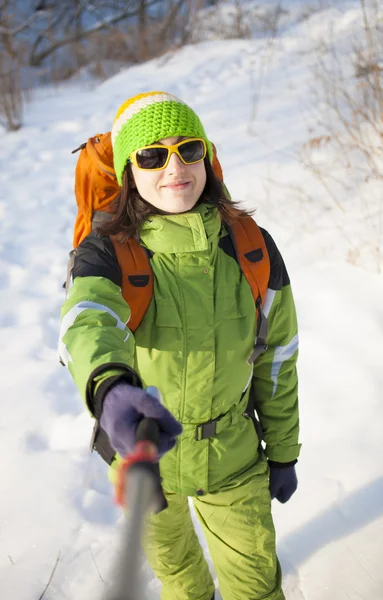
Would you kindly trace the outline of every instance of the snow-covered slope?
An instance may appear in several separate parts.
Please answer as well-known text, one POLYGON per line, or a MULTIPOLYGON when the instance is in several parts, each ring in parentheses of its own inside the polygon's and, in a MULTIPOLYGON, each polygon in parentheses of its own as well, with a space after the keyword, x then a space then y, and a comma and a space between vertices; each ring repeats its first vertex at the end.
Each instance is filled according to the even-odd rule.
MULTIPOLYGON (((298 465, 299 490, 287 505, 273 505, 287 600, 380 600, 383 596, 383 464, 382 408, 383 280, 373 269, 356 267, 346 261, 349 251, 344 231, 358 232, 359 214, 351 211, 338 216, 332 205, 301 200, 318 194, 318 183, 299 165, 295 152, 307 139, 311 112, 304 112, 311 80, 310 66, 314 61, 311 35, 321 35, 332 19, 341 42, 358 24, 357 2, 338 3, 340 7, 285 26, 283 34, 274 39, 205 42, 124 72, 93 88, 75 86, 40 90, 27 108, 24 129, 12 134, 1 132, 0 157, 0 446, 0 596, 2 600, 38 600, 58 563, 44 598, 58 600, 99 598, 113 560, 119 513, 114 506, 104 463, 87 450, 92 424, 65 369, 58 364, 56 351, 60 308, 64 295, 62 288, 76 209, 73 190, 75 160, 70 151, 94 133, 109 130, 118 105, 131 95, 151 89, 164 89, 181 97, 198 111, 212 140, 216 143, 231 196, 257 209, 257 221, 272 232, 286 260, 297 302, 301 338, 300 383, 303 452, 298 465), (290 191, 300 185, 299 198, 290 191)), ((159 585, 145 564, 148 597, 159 598, 159 585)))

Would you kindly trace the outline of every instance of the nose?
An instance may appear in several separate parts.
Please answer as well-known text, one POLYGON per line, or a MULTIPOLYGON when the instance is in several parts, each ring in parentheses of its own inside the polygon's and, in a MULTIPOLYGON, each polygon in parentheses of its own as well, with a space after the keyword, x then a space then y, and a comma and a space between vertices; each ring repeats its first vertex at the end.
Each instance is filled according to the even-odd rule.
POLYGON ((176 153, 173 152, 170 157, 169 162, 167 166, 167 170, 171 173, 177 173, 181 171, 182 171, 184 165, 176 153))

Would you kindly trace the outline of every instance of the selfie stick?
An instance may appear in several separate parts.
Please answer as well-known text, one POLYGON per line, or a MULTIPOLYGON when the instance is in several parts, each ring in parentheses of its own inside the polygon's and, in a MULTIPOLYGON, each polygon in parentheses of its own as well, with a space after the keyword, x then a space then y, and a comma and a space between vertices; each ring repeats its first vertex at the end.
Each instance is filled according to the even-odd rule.
POLYGON ((139 424, 136 433, 134 450, 124 460, 119 471, 119 478, 116 488, 116 499, 126 512, 126 520, 123 527, 115 572, 112 576, 112 581, 103 600, 144 600, 140 575, 141 565, 141 540, 145 516, 150 511, 157 513, 166 508, 167 504, 161 485, 158 461, 159 428, 156 420, 149 418, 143 418, 139 424))

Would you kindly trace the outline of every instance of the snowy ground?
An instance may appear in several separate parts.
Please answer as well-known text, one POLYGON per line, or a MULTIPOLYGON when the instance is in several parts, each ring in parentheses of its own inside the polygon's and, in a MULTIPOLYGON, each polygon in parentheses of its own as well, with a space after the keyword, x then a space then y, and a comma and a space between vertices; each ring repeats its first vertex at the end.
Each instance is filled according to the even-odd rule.
MULTIPOLYGON (((337 2, 338 9, 315 14, 306 21, 289 22, 277 40, 215 41, 186 48, 170 56, 123 72, 103 84, 90 87, 77 85, 40 90, 27 108, 24 128, 12 135, 1 132, 0 157, 0 446, 2 457, 0 483, 0 600, 39 600, 57 563, 45 600, 80 600, 100 598, 113 558, 119 512, 114 508, 103 462, 88 452, 91 424, 67 371, 58 364, 56 346, 67 259, 76 209, 73 191, 73 174, 76 158, 69 152, 96 132, 109 130, 118 105, 131 95, 151 89, 164 89, 179 96, 196 108, 217 148, 231 194, 248 206, 257 206, 257 221, 270 230, 285 256, 295 294, 300 324, 300 387, 303 452, 298 466, 299 490, 287 505, 273 505, 287 600, 381 600, 383 596, 383 466, 382 405, 383 282, 368 251, 361 250, 361 267, 350 263, 349 237, 358 243, 361 221, 356 203, 344 215, 312 197, 324 197, 315 180, 299 165, 294 151, 307 141, 310 112, 304 113, 310 83, 311 35, 321 35, 332 19, 340 41, 357 23, 356 2, 337 2), (303 189, 298 198, 288 191, 298 184, 303 189), (257 112, 252 116, 255 97, 259 97, 257 112)), ((159 584, 145 565, 149 598, 159 598, 159 584)))

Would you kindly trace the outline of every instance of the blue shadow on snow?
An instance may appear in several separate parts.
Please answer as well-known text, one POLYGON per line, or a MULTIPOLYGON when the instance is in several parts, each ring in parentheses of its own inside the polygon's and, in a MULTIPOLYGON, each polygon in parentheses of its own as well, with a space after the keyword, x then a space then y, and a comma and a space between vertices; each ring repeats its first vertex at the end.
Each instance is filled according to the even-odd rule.
POLYGON ((291 572, 317 551, 332 542, 346 536, 372 522, 383 515, 383 476, 382 476, 345 497, 341 502, 334 503, 316 517, 293 532, 281 539, 278 545, 282 560, 284 574, 291 572), (283 559, 284 555, 289 558, 285 563, 283 559))

